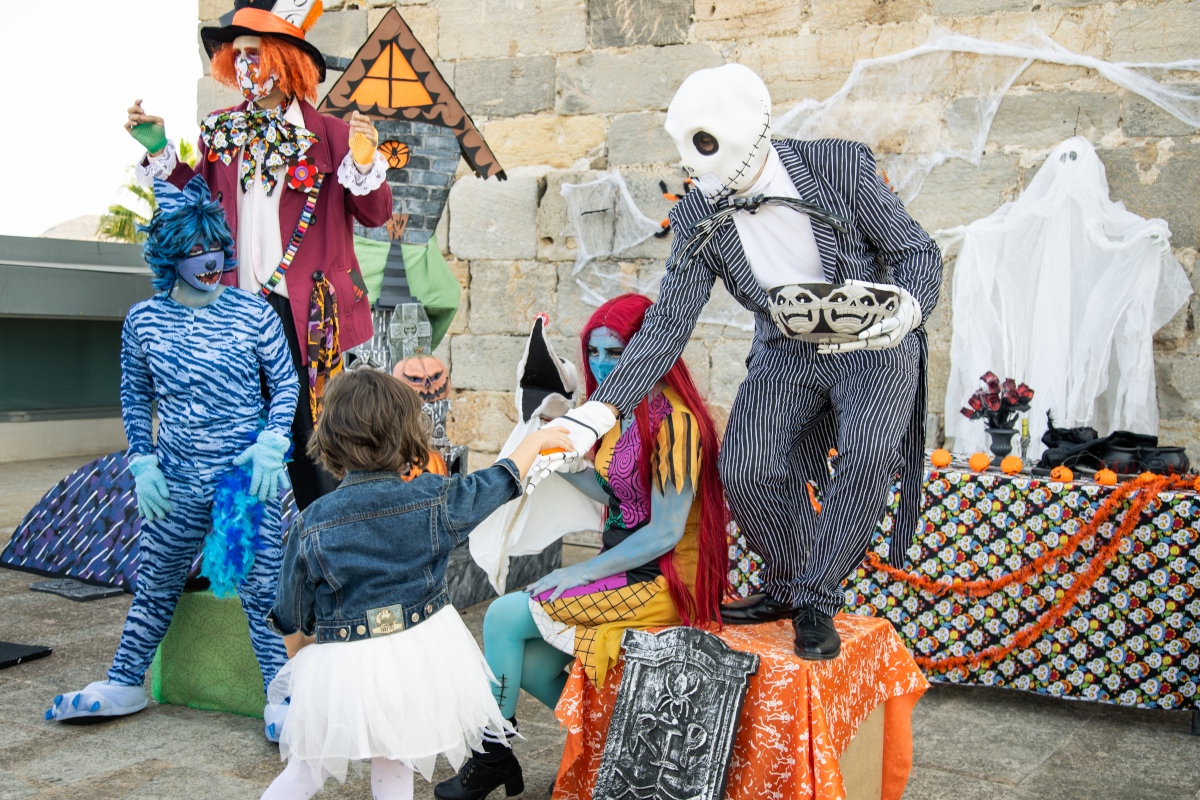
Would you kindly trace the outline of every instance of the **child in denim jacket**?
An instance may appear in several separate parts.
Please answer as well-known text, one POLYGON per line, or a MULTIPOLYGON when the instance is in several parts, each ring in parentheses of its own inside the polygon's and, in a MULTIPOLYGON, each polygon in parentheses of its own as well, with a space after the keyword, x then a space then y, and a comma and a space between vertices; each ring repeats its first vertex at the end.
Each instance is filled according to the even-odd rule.
MULTIPOLYGON (((263 795, 264 800, 308 800, 330 775, 343 782, 348 763, 372 759, 371 779, 374 798, 411 798, 413 768, 430 780, 437 754, 445 754, 456 770, 471 749, 481 750, 484 739, 503 743, 515 730, 501 713, 490 688, 494 678, 476 644, 449 600, 445 576, 449 552, 500 505, 520 496, 522 480, 540 451, 573 448, 563 428, 544 429, 529 435, 509 457, 466 477, 427 474, 428 440, 418 395, 395 378, 372 369, 339 374, 327 387, 321 421, 309 443, 310 455, 343 482, 335 491, 318 499, 299 516, 287 534, 275 605, 267 620, 283 637, 290 659, 270 686, 269 702, 279 716, 287 705, 280 738, 280 754, 290 762, 263 795)), ((508 786, 510 796, 524 787, 508 786)))

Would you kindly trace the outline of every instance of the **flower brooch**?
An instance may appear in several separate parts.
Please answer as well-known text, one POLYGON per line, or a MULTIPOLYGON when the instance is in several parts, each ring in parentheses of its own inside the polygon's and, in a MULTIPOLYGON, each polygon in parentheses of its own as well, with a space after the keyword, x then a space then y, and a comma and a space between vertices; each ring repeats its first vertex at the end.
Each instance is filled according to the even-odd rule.
POLYGON ((306 191, 312 188, 318 172, 314 164, 309 161, 306 156, 300 156, 289 164, 287 172, 287 184, 289 188, 299 191, 306 191))

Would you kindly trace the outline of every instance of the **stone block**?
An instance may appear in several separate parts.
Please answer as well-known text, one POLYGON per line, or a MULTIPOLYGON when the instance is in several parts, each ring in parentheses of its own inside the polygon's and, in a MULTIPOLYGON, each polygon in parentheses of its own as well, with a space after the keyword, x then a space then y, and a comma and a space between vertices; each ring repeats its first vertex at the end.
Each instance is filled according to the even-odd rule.
POLYGON ((1171 243, 1176 248, 1200 246, 1200 208, 1195 201, 1196 188, 1200 183, 1200 145, 1184 141, 1167 139, 1138 146, 1115 149, 1101 149, 1097 151, 1105 165, 1111 199, 1123 201, 1130 211, 1147 218, 1159 217, 1166 220, 1172 232, 1171 243))
POLYGON ((693 5, 692 0, 588 0, 589 44, 593 48, 623 47, 676 44, 686 41, 693 5))
POLYGON ((679 160, 679 154, 673 142, 664 129, 665 113, 632 113, 615 117, 609 126, 607 138, 608 165, 675 163, 679 160))
POLYGON ((697 69, 722 65, 725 61, 706 44, 687 44, 637 49, 623 53, 599 52, 559 56, 557 80, 557 111, 562 114, 618 113, 648 109, 665 110, 682 80, 697 69))
POLYGON ((1200 361, 1193 356, 1156 352, 1155 366, 1160 417, 1165 420, 1182 419, 1194 421, 1200 418, 1200 361))
POLYGON ((324 13, 305 37, 325 55, 346 58, 352 58, 365 41, 368 34, 368 13, 366 9, 347 9, 324 13))
POLYGON ((1166 62, 1194 58, 1196 54, 1196 42, 1200 37, 1200 3, 1165 3, 1139 7, 1130 4, 1115 10, 1111 25, 1109 61, 1166 62))
POLYGON ((458 180, 451 189, 449 202, 450 216, 450 249, 458 258, 475 259, 530 259, 536 255, 538 179, 535 175, 514 174, 510 171, 508 181, 486 180, 472 177, 458 180))
POLYGON ((453 387, 459 391, 478 390, 512 392, 516 382, 516 367, 524 351, 525 337, 509 336, 483 336, 461 335, 453 338, 451 342, 451 354, 452 358, 451 379, 453 387))
MULTIPOLYGON (((1144 97, 1130 92, 1125 95, 1122 110, 1122 128, 1127 137, 1135 137, 1192 136, 1200 134, 1200 130, 1193 128, 1164 109, 1144 97)), ((1200 91, 1200 86, 1193 84, 1173 84, 1172 88, 1182 89, 1191 93, 1200 91)))
POLYGON ((932 0, 932 9, 934 16, 944 17, 969 16, 981 16, 1004 12, 1025 12, 1029 10, 1030 4, 1029 0, 932 0))
POLYGON ((705 398, 710 396, 712 388, 712 369, 709 352, 709 342, 693 336, 685 348, 682 358, 701 396, 705 398))
MULTIPOLYGON (((557 271, 554 264, 534 261, 472 261, 471 266, 471 293, 470 330, 473 335, 503 334, 508 335, 527 335, 534 318, 540 312, 554 312, 557 283, 557 271)), ((552 319, 548 333, 554 331, 552 319)))
POLYGON ((556 168, 569 168, 582 158, 590 158, 601 153, 604 142, 606 122, 600 116, 538 116, 513 119, 499 119, 482 125, 483 134, 496 156, 506 168, 525 165, 544 165, 556 168))
MULTIPOLYGON (((675 202, 665 198, 660 185, 660 181, 666 182, 670 192, 681 193, 683 189, 682 181, 684 174, 679 167, 661 167, 648 171, 627 172, 623 174, 631 196, 641 213, 655 222, 662 222, 668 215, 675 202)), ((670 253, 674 233, 660 238, 653 236, 616 255, 624 259, 655 259, 657 267, 662 268, 670 253)))
POLYGON ((494 465, 499 458, 498 452, 485 451, 487 452, 470 451, 468 462, 468 471, 471 472, 494 465))
POLYGON ((1161 446, 1180 446, 1185 447, 1189 458, 1194 466, 1200 458, 1200 422, 1193 418, 1182 418, 1178 419, 1160 419, 1158 435, 1161 446))
POLYGON ((435 233, 439 246, 440 251, 444 254, 449 254, 449 240, 448 221, 449 217, 448 210, 444 210, 439 218, 435 228, 435 233))
POLYGON ((805 20, 805 4, 789 0, 712 0, 696 3, 694 32, 698 40, 712 40, 735 39, 750 41, 769 36, 778 36, 798 33, 805 20))
POLYGON ((843 84, 855 60, 872 58, 897 53, 924 43, 928 34, 928 25, 923 22, 906 22, 882 26, 856 26, 819 34, 806 32, 795 35, 771 35, 751 39, 738 50, 739 62, 755 70, 769 87, 776 108, 805 99, 824 99, 838 90, 843 84))
POLYGON ((566 202, 561 192, 564 183, 585 183, 596 179, 602 173, 591 171, 547 172, 545 190, 541 197, 537 212, 537 258, 546 261, 573 261, 576 257, 576 247, 566 208, 566 202))
POLYGON ((747 375, 745 360, 750 348, 750 341, 719 341, 711 347, 711 391, 710 398, 712 402, 728 405, 732 405, 741 383, 747 375))
POLYGON ((555 60, 551 55, 522 58, 482 59, 462 62, 455 67, 462 87, 455 94, 470 114, 486 117, 508 117, 553 109, 554 103, 555 81, 555 60))
POLYGON ((1120 96, 1116 94, 1068 91, 1049 93, 1042 92, 1020 95, 1007 94, 1001 102, 988 135, 988 140, 1004 147, 1019 146, 1035 149, 1047 149, 1076 134, 1096 142, 1119 127, 1121 116, 1120 96))
POLYGON ((203 76, 197 80, 197 112, 196 121, 198 126, 206 116, 215 110, 222 109, 237 105, 243 101, 243 97, 239 91, 220 84, 210 76, 203 76))
POLYGON ((208 55, 200 36, 200 31, 204 28, 209 27, 220 26, 219 20, 202 18, 197 26, 196 43, 198 56, 202 67, 202 74, 206 76, 211 75, 211 63, 208 55))
POLYGON ((505 57, 579 51, 585 49, 587 36, 587 0, 494 0, 484 3, 473 0, 440 0, 439 52, 442 58, 457 61, 464 59, 505 57))
POLYGON ((198 18, 202 20, 216 20, 223 15, 234 10, 234 4, 233 0, 199 0, 198 5, 198 18))
MULTIPOLYGON (((447 424, 447 434, 453 443, 469 445, 472 451, 499 452, 518 419, 513 393, 509 391, 461 391, 453 398, 447 424)), ((513 362, 509 383, 514 386, 516 362, 513 362)))
MULTIPOLYGON (((411 5, 398 11, 430 58, 436 61, 439 57, 438 44, 438 12, 436 8, 428 5, 411 5)), ((372 32, 389 10, 389 7, 368 9, 367 30, 372 32)), ((438 67, 441 72, 440 63, 438 67)))
POLYGON ((1020 188, 1020 173, 1018 165, 1019 156, 1000 153, 987 153, 978 167, 960 159, 952 159, 933 169, 925 180, 920 192, 906 209, 928 232, 967 224, 990 214, 1020 188))
POLYGON ((896 23, 917 21, 925 12, 924 3, 920 0, 888 0, 882 3, 875 0, 813 0, 810 9, 810 24, 814 30, 827 31, 858 25, 882 25, 896 23))

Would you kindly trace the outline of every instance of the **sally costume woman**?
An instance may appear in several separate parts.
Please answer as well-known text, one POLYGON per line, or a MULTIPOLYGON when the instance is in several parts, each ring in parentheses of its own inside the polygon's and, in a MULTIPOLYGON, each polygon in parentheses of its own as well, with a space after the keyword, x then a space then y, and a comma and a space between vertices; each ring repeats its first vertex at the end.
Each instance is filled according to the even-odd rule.
MULTIPOLYGON (((584 493, 606 506, 602 552, 588 561, 553 572, 525 590, 502 596, 489 607, 484 624, 485 659, 500 683, 493 687, 502 712, 513 725, 519 687, 553 709, 566 682, 564 667, 578 657, 589 677, 600 685, 619 654, 624 629, 686 624, 706 627, 716 617, 726 577, 725 509, 716 469, 717 441, 714 425, 684 364, 680 359, 637 408, 628 423, 609 432, 597 445, 594 469, 560 474, 584 493)), ((619 358, 626 343, 640 327, 651 300, 629 293, 600 306, 582 331, 586 388, 592 394, 619 358)), ((483 752, 470 759, 457 776, 438 785, 434 794, 443 800, 479 799, 522 773, 510 748, 486 741, 483 752)), ((598 523, 597 519, 578 520, 581 529, 598 523)))

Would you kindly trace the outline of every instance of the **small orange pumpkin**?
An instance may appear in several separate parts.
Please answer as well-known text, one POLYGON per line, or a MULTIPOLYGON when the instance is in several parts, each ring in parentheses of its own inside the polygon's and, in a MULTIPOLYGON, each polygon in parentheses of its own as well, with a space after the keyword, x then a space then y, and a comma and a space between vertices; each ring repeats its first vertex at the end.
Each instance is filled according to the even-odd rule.
POLYGON ((446 399, 451 389, 446 365, 439 359, 430 355, 418 354, 397 363, 392 372, 393 376, 413 388, 425 403, 446 399))
POLYGON ((977 472, 982 472, 987 469, 991 462, 991 458, 985 453, 980 452, 972 455, 968 462, 971 469, 977 472))
POLYGON ((1002 461, 1000 466, 1002 471, 1006 474, 1013 475, 1019 473, 1023 466, 1022 460, 1018 457, 1014 456, 1007 456, 1002 461))
POLYGON ((1136 480, 1139 485, 1146 485, 1154 481, 1157 476, 1153 473, 1147 471, 1139 474, 1136 480))
POLYGON ((952 458, 950 451, 943 449, 937 449, 932 452, 930 458, 931 462, 934 467, 941 468, 948 466, 952 458))
POLYGON ((1117 477, 1116 473, 1108 469, 1102 469, 1095 474, 1095 482, 1102 485, 1111 486, 1117 484, 1117 477))
POLYGON ((1073 472, 1065 466, 1060 465, 1053 468, 1050 473, 1050 476, 1052 480, 1065 483, 1073 481, 1073 472))

